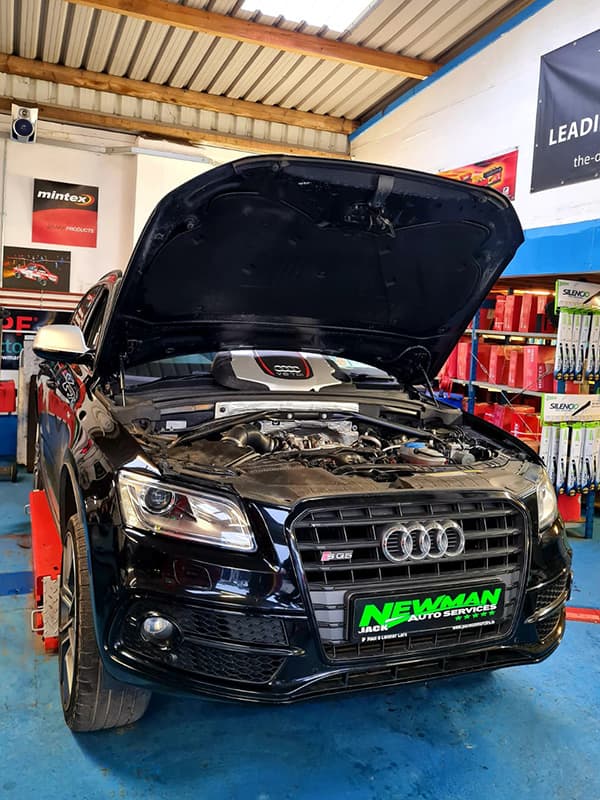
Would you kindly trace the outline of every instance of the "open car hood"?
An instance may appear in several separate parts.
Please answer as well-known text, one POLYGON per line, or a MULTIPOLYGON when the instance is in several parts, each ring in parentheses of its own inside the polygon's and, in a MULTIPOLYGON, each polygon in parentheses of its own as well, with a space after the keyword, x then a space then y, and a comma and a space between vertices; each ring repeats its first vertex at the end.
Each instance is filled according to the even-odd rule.
POLYGON ((376 365, 404 381, 423 380, 423 369, 433 378, 524 237, 511 203, 496 191, 413 171, 370 164, 319 159, 264 156, 235 161, 202 174, 166 195, 149 218, 130 260, 100 343, 96 360, 96 373, 106 376, 118 371, 120 363, 132 365, 177 354, 249 348, 317 352, 340 356, 376 365))

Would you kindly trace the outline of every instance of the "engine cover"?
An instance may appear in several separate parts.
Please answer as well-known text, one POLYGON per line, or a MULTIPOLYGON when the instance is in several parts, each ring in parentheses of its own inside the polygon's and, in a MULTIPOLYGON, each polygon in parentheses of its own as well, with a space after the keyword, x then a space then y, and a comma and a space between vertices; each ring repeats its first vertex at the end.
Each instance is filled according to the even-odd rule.
POLYGON ((245 389, 271 391, 288 391, 301 392, 318 391, 322 388, 337 385, 343 382, 336 374, 336 368, 322 355, 283 351, 234 350, 217 353, 212 364, 212 375, 215 381, 225 387, 240 390, 245 389))

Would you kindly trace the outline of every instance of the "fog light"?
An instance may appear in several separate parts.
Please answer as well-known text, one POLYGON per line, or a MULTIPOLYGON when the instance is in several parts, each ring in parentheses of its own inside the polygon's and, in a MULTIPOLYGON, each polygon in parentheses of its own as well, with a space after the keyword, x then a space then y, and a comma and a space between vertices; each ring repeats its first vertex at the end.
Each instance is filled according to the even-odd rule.
POLYGON ((144 619, 141 628, 142 636, 145 640, 160 643, 165 643, 172 637, 175 630, 173 623, 163 617, 157 616, 149 616, 144 619))

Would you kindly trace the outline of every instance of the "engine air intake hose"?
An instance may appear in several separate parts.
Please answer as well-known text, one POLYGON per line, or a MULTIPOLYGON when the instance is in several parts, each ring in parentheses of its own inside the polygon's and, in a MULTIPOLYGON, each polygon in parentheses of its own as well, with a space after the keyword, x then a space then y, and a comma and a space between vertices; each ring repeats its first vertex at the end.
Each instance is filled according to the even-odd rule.
POLYGON ((239 424, 234 426, 222 435, 222 440, 232 442, 236 444, 240 447, 250 446, 258 452, 263 453, 271 452, 274 448, 274 442, 272 438, 264 434, 255 427, 250 425, 239 424))

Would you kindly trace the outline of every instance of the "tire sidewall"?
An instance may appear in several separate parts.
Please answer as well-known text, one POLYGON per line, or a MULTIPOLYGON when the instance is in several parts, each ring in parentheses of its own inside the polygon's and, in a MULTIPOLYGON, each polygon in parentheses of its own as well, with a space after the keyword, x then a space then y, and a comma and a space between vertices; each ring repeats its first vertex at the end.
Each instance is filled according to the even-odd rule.
MULTIPOLYGON (((80 641, 80 591, 79 568, 79 555, 77 549, 77 537, 73 529, 72 520, 68 523, 63 544, 63 560, 61 564, 61 583, 64 569, 64 558, 68 536, 72 541, 74 565, 73 569, 74 577, 73 623, 75 630, 75 640, 73 658, 73 679, 68 704, 65 706, 62 688, 65 677, 64 672, 64 661, 62 655, 62 637, 59 632, 59 682, 61 703, 65 717, 69 716, 76 706, 80 641)), ((59 616, 59 627, 61 621, 59 616)))

